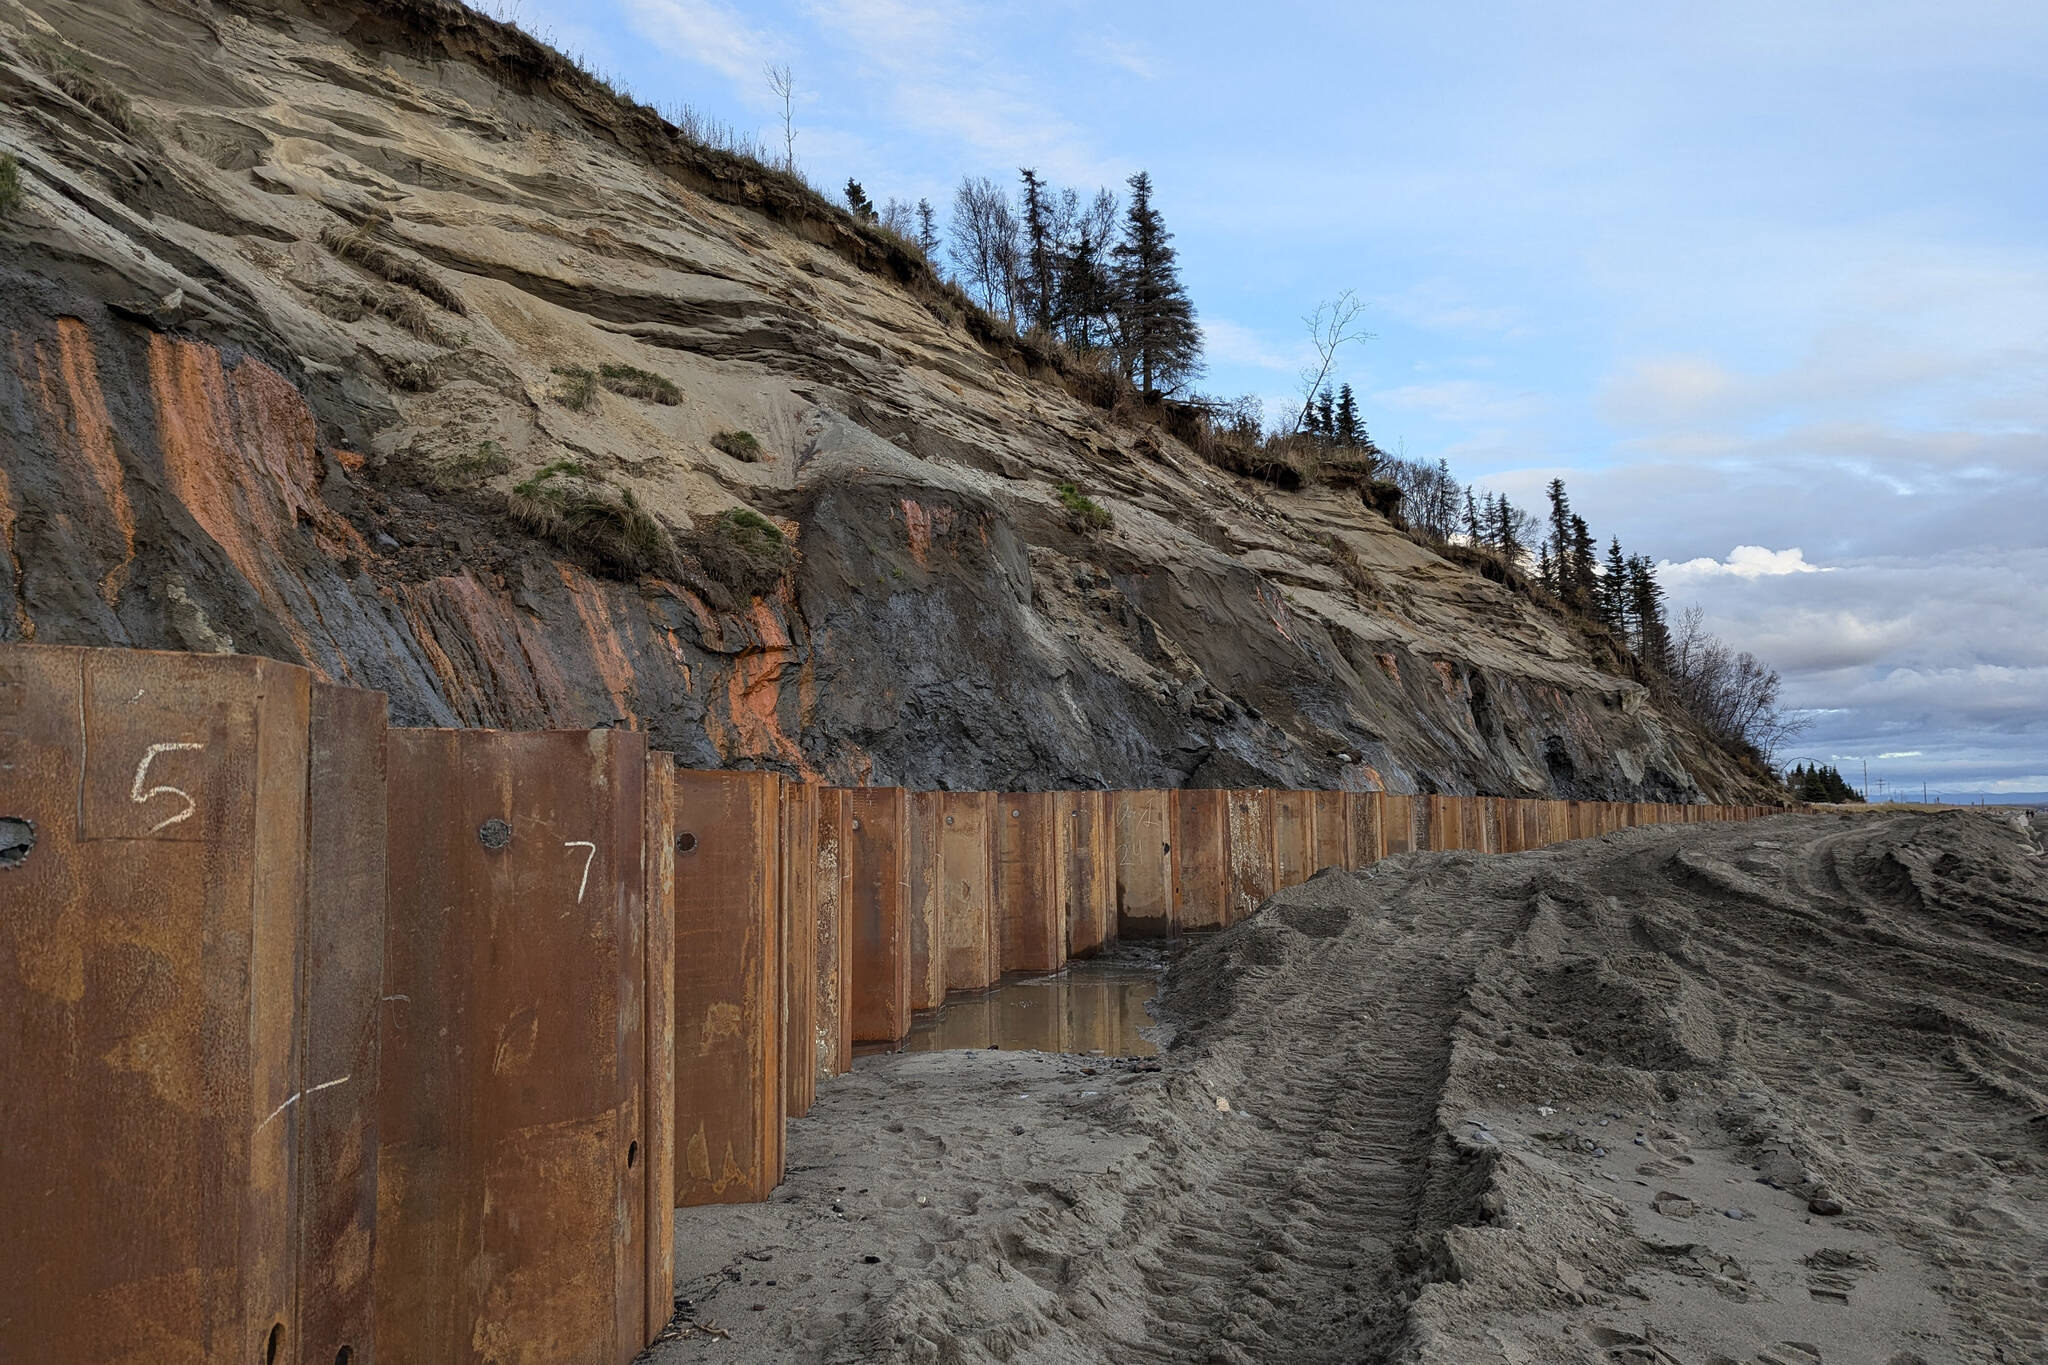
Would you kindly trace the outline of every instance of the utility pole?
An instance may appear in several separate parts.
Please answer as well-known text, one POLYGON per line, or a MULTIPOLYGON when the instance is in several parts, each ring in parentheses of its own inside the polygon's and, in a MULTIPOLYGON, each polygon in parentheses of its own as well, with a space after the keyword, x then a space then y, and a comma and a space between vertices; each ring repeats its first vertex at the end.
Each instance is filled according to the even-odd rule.
POLYGON ((1862 794, 1867 804, 1870 794, 1867 758, 1861 760, 1862 768, 1862 794))

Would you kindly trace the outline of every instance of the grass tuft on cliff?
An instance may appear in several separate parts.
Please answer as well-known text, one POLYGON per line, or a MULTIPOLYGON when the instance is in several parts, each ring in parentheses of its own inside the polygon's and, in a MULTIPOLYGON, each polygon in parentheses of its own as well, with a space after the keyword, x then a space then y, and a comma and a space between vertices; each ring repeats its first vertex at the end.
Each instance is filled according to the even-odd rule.
POLYGON ((413 290, 450 312, 467 316, 466 304, 454 288, 424 266, 377 240, 376 234, 389 219, 381 215, 371 217, 355 228, 346 230, 336 224, 329 224, 320 234, 320 242, 338 258, 349 261, 387 281, 413 290))
POLYGON ((489 478, 510 472, 513 462, 497 440, 486 439, 478 442, 473 449, 439 457, 424 464, 421 472, 422 482, 436 491, 445 492, 473 488, 489 478))
POLYGON ((597 374, 586 367, 573 365, 554 367, 552 373, 564 381, 551 396, 559 403, 573 411, 583 412, 593 407, 596 402, 599 385, 597 374))
POLYGON ((512 489, 506 500, 508 511, 519 523, 572 552, 587 556, 601 569, 630 579, 644 573, 673 574, 677 568, 676 545, 668 530, 641 506, 632 490, 611 487, 586 466, 572 460, 553 462, 512 489))
POLYGON ((87 61, 47 40, 36 40, 26 44, 22 51, 60 90, 122 133, 133 136, 142 132, 147 126, 126 95, 98 73, 87 61))
POLYGON ((1085 494, 1073 482, 1062 482, 1057 487, 1057 497, 1068 514, 1067 520, 1070 528, 1078 532, 1108 531, 1115 523, 1112 514, 1085 494))
POLYGON ((603 388, 626 397, 671 406, 681 404, 681 392, 676 384, 664 376, 630 365, 606 363, 599 366, 598 377, 603 388))
POLYGON ((743 431, 723 431, 716 434, 710 442, 713 448, 742 463, 757 463, 762 457, 762 448, 758 440, 751 432, 743 431))
POLYGON ((18 160, 12 153, 0 154, 0 216, 11 215, 21 204, 24 198, 18 160))

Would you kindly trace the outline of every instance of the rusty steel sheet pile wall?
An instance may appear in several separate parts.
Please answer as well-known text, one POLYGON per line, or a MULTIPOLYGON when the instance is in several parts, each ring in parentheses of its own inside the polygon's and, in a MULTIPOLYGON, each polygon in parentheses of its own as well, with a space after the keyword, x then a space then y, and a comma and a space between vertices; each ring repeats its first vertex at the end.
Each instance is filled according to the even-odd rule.
POLYGON ((768 773, 682 770, 675 773, 675 995, 677 1083, 675 1087, 676 1205, 759 1201, 782 1179, 784 1101, 780 873, 780 778, 768 773))
POLYGON ((1415 818, 1413 809, 1416 798, 1406 795, 1388 793, 1381 796, 1382 851, 1388 857, 1415 850, 1414 840, 1415 818))
POLYGON ((1210 789, 1190 789, 1179 792, 1176 799, 1177 828, 1175 872, 1175 920, 1179 930, 1196 931, 1223 928, 1229 921, 1232 898, 1228 792, 1210 789))
POLYGON ((1384 794, 1379 792, 1350 793, 1345 807, 1351 824, 1351 865, 1360 868, 1371 867, 1386 856, 1384 837, 1385 821, 1384 794))
POLYGON ((1059 970, 1065 963, 1065 921, 1058 902, 1057 845, 1052 796, 1048 793, 1001 793, 996 796, 995 831, 996 911, 1001 972, 1047 972, 1059 970))
POLYGON ((1360 865, 1355 849, 1356 845, 1353 812, 1355 794, 1343 791, 1318 791, 1310 793, 1314 836, 1310 869, 1311 873, 1327 867, 1355 868, 1360 865))
POLYGON ((1112 931, 1115 937, 1129 939, 1171 937, 1177 926, 1178 792, 1164 790, 1108 792, 1113 868, 1112 931))
POLYGON ((825 787, 817 793, 812 890, 815 903, 815 968, 814 1013, 816 1081, 846 1073, 851 1067, 850 991, 852 980, 852 937, 849 902, 845 899, 841 865, 844 854, 844 817, 840 790, 825 787))
POLYGON ((1114 906, 1115 868, 1109 824, 1108 794, 1100 791, 1066 791, 1053 794, 1053 816, 1056 828, 1058 891, 1064 923, 1067 958, 1076 958, 1096 953, 1116 938, 1117 927, 1114 906))
POLYGON ((1001 952, 995 911, 994 822, 995 807, 993 793, 940 793, 937 868, 942 887, 939 912, 944 961, 944 988, 948 991, 979 991, 995 983, 1001 975, 1001 952))
POLYGON ((644 1169, 645 1285, 641 1342, 650 1342, 673 1317, 675 1173, 675 791, 673 754, 647 753, 643 785, 642 876, 645 927, 643 939, 643 1031, 645 1058, 645 1086, 642 1098, 644 1137, 639 1160, 644 1169))
POLYGON ((905 837, 905 857, 908 882, 906 910, 910 939, 910 1007, 913 1012, 931 1011, 945 1002, 945 951, 943 919, 944 877, 940 858, 941 794, 937 792, 910 792, 907 798, 907 823, 905 837))
POLYGON ((782 1062, 787 1117, 805 1116, 814 1102, 818 1077, 816 1050, 818 998, 818 912, 815 892, 818 784, 784 780, 780 787, 780 844, 783 951, 783 1021, 782 1062))
POLYGON ((515 733, 405 729, 390 733, 388 922, 381 1038, 379 1191, 375 1283, 378 1357, 384 1363, 630 1360, 644 1343, 648 1295, 670 1291, 647 1283, 646 1127, 667 1117, 645 1114, 644 736, 623 731, 515 733))
POLYGON ((1276 790, 1271 793, 1272 805, 1272 842, 1274 853, 1274 880, 1276 889, 1296 885, 1306 880, 1317 868, 1315 861, 1315 830, 1313 794, 1307 791, 1276 790))
POLYGON ((1278 889, 1275 836, 1274 793, 1269 789, 1229 791, 1226 802, 1229 897, 1225 915, 1226 923, 1234 924, 1251 915, 1261 903, 1278 889))
POLYGON ((0 1359, 61 1361, 152 1357, 209 1362, 318 1361, 371 1353, 369 1284, 360 1255, 373 1221, 376 1055, 374 1024, 381 958, 383 697, 317 686, 303 670, 262 659, 11 645, 0 652, 0 1025, 8 1042, 0 1055, 0 1227, 0 1359), (337 822, 335 846, 312 854, 313 820, 337 822), (314 885, 315 868, 339 882, 314 885))
POLYGON ((852 940, 852 978, 848 992, 851 1036, 855 1043, 894 1043, 908 1034, 911 1022, 910 997, 911 949, 908 919, 907 800, 902 788, 859 788, 840 791, 842 819, 840 869, 852 940))

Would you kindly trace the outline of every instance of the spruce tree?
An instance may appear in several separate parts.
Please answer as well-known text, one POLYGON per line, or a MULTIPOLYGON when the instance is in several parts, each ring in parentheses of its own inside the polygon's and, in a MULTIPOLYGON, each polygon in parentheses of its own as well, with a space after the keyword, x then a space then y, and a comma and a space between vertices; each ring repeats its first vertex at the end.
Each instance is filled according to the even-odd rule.
POLYGON ((1058 322, 1068 343, 1084 353, 1109 342, 1111 332, 1111 318, 1116 308, 1115 286, 1103 258, 1102 245, 1083 224, 1059 269, 1060 294, 1056 310, 1058 322))
POLYGON ((1549 547, 1553 576, 1550 585, 1556 595, 1569 602, 1570 590, 1571 513, 1564 483, 1561 478, 1553 478, 1547 489, 1550 506, 1550 526, 1549 547))
POLYGON ((870 223, 876 221, 877 214, 873 204, 858 181, 850 177, 844 191, 847 202, 855 217, 863 222, 870 223))
POLYGON ((1055 245, 1048 216, 1044 183, 1032 168, 1019 168, 1023 187, 1022 208, 1026 250, 1022 286, 1024 293, 1024 311, 1034 329, 1048 335, 1053 331, 1058 286, 1055 245))
POLYGON ((1498 530, 1498 546, 1504 558, 1510 566, 1518 565, 1523 552, 1516 526, 1516 512, 1503 492, 1498 497, 1496 523, 1498 530))
POLYGON ((1629 571, 1618 542, 1618 536, 1610 539, 1600 593, 1601 619, 1613 630, 1626 634, 1628 623, 1628 607, 1631 591, 1629 571))
POLYGON ((1199 373, 1201 343, 1192 305, 1178 274, 1172 240, 1151 200, 1152 186, 1148 173, 1140 171, 1128 179, 1133 198, 1126 209, 1124 237, 1114 250, 1127 374, 1148 394, 1170 391, 1199 373))
POLYGON ((1356 401, 1351 387, 1347 382, 1339 386, 1335 410, 1336 423, 1333 438, 1336 444, 1347 449, 1358 449, 1363 443, 1363 429, 1360 423, 1356 401))
POLYGON ((935 211, 927 198, 920 198, 916 209, 918 224, 917 241, 920 249, 929 261, 937 262, 941 242, 936 228, 935 211))
POLYGON ((1483 531, 1473 490, 1468 486, 1465 491, 1465 518, 1468 543, 1476 549, 1484 543, 1483 531))
POLYGON ((1574 607, 1587 614, 1596 614, 1598 605, 1597 557, 1590 531, 1583 518, 1573 513, 1571 517, 1571 538, 1569 560, 1569 583, 1574 607))
POLYGON ((1652 561, 1645 555, 1636 555, 1627 560, 1631 589, 1630 612, 1634 619, 1637 641, 1636 649, 1638 656, 1646 665, 1659 672, 1666 671, 1669 663, 1670 639, 1663 612, 1663 592, 1656 579, 1652 561))
POLYGON ((1325 444, 1335 444, 1338 434, 1337 421, 1335 415, 1334 398, 1330 389, 1326 385, 1318 397, 1316 405, 1316 420, 1318 433, 1325 444))
POLYGON ((1558 595, 1558 587, 1548 542, 1541 543, 1539 551, 1538 580, 1544 590, 1554 596, 1558 595))

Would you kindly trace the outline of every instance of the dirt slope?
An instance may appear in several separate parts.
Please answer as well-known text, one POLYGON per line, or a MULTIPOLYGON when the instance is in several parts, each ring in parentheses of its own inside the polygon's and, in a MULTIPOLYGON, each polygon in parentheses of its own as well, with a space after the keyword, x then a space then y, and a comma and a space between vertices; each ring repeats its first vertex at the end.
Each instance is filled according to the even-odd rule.
POLYGON ((27 200, 0 228, 0 637, 270 653, 389 693, 403 724, 641 725, 692 764, 766 764, 834 779, 961 787, 1266 783, 1651 799, 1736 798, 1743 775, 1649 697, 1600 643, 1395 534, 1347 489, 1284 494, 1221 473, 1151 423, 1105 412, 1106 386, 963 315, 904 250, 775 177, 689 145, 522 35, 438 0, 305 4, 276 0, 0 0, 0 148, 20 157, 27 200), (512 524, 503 497, 520 480, 567 459, 681 534, 689 562, 641 577, 512 524), (787 581, 757 596, 721 517, 737 508, 773 517, 801 552, 787 581), (561 371, 607 364, 659 375, 676 401, 599 389, 579 408, 561 371), (1115 515, 1113 531, 1076 531, 1054 491, 1074 480, 1115 515), (760 459, 738 460, 712 443, 734 429, 759 437, 760 459))
POLYGON ((1984 815, 1780 816, 1754 825, 1647 828, 1517 856, 1403 855, 1361 876, 1331 871, 1280 896, 1176 965, 1160 1008, 1179 1031, 1160 1071, 1100 1060, 986 1052, 867 1058, 792 1130, 790 1183, 772 1205, 679 1215, 679 1336, 653 1348, 656 1361, 1648 1362, 1858 1365, 2048 1360, 2040 1304, 2048 1242, 2048 875, 2039 832, 1984 815))

